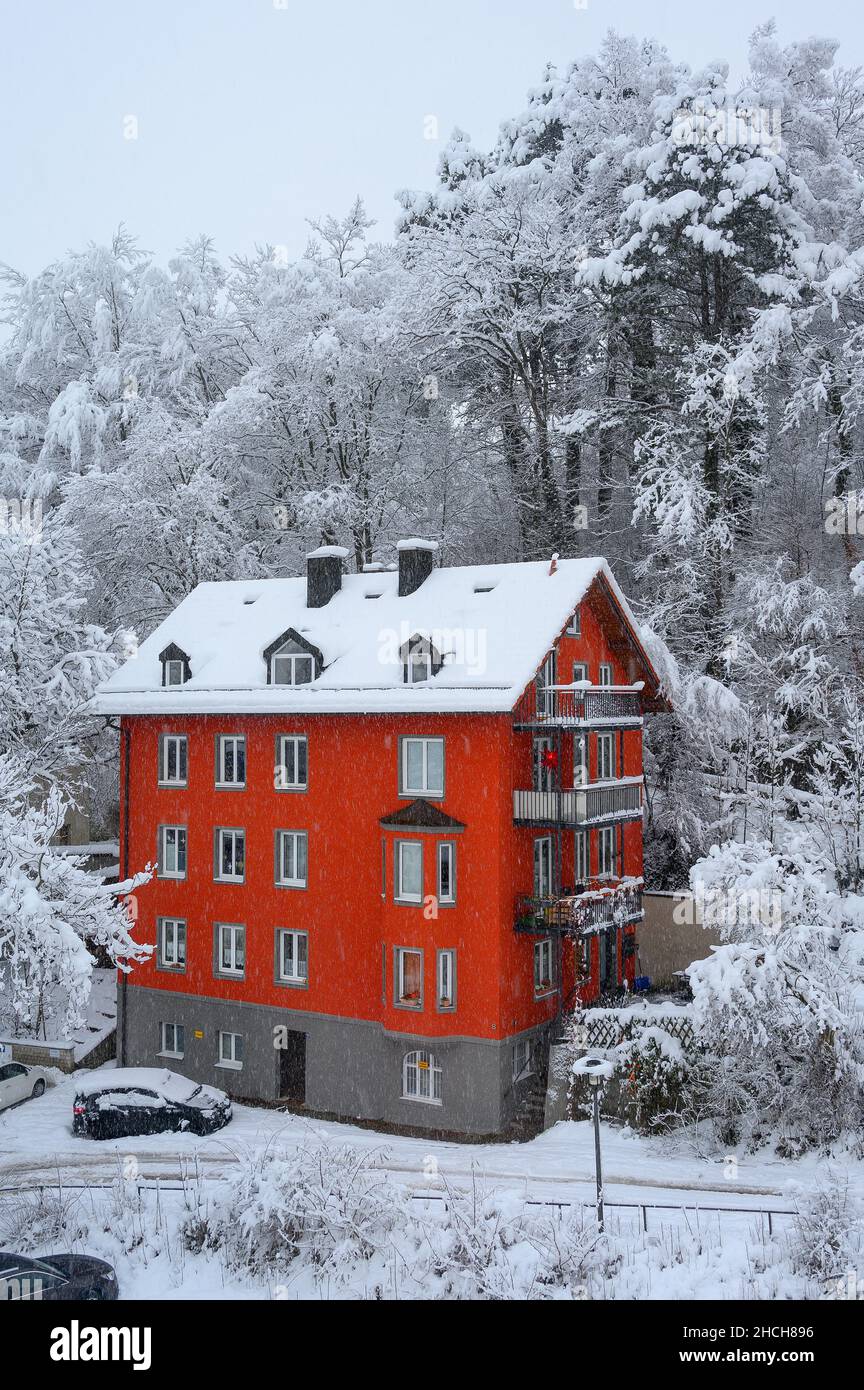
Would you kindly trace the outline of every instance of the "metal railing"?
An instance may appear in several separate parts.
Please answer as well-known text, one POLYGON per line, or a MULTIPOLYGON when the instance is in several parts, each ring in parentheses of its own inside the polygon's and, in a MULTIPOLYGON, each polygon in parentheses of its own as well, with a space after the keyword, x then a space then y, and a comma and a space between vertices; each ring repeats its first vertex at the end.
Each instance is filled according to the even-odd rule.
POLYGON ((589 784, 571 789, 539 791, 529 790, 514 790, 513 816, 515 823, 575 827, 597 824, 601 822, 640 819, 642 814, 642 792, 643 780, 641 776, 608 782, 589 784))
POLYGON ((643 919, 641 879, 607 888, 587 891, 578 895, 563 895, 556 897, 538 897, 523 895, 516 898, 514 918, 516 931, 532 934, 540 934, 553 931, 579 934, 595 932, 609 926, 630 924, 643 919))
POLYGON ((525 691, 514 711, 514 721, 517 725, 565 727, 573 727, 628 723, 639 726, 642 716, 642 687, 546 686, 535 683, 525 691))

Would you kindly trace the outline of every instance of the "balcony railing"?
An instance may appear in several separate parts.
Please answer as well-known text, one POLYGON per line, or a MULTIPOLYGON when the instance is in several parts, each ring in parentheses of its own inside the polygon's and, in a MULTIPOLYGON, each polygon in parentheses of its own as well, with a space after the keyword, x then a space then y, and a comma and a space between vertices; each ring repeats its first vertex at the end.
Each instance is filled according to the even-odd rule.
POLYGON ((587 891, 575 896, 547 897, 540 898, 524 896, 517 898, 515 908, 515 928, 517 932, 535 935, 551 932, 583 934, 601 931, 613 925, 622 926, 640 921, 643 915, 642 900, 643 879, 624 879, 620 884, 587 891))
POLYGON ((643 780, 641 776, 585 785, 573 789, 538 791, 514 790, 514 820, 517 824, 574 827, 582 827, 611 822, 640 819, 642 815, 642 792, 643 780))
POLYGON ((570 728, 629 725, 637 728, 642 723, 642 683, 624 687, 601 686, 597 687, 579 683, 568 686, 545 686, 535 683, 524 692, 514 711, 514 721, 517 726, 570 728))

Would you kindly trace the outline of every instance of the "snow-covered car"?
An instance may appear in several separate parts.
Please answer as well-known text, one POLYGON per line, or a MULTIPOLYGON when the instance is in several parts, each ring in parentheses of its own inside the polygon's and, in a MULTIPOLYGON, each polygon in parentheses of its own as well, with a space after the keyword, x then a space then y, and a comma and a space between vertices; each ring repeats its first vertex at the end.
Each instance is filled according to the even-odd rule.
POLYGON ((0 1251, 0 1302, 26 1300, 55 1301, 112 1301, 117 1299, 119 1291, 115 1271, 110 1264, 94 1257, 72 1254, 59 1254, 36 1258, 0 1251))
POLYGON ((43 1068, 12 1061, 0 1061, 0 1111, 26 1100, 37 1097, 43 1094, 48 1083, 47 1074, 43 1068))
POLYGON ((93 1072, 77 1080, 73 1108, 73 1133, 96 1139, 116 1138, 170 1131, 186 1131, 201 1135, 212 1133, 227 1124, 232 1118, 232 1107, 228 1096, 218 1089, 196 1083, 171 1071, 152 1068, 130 1068, 93 1072))

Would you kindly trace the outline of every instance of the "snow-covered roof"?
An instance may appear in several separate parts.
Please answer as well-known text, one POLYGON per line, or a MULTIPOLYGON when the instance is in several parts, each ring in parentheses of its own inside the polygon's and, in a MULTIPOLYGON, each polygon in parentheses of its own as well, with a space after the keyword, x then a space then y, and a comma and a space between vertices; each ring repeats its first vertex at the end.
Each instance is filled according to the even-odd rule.
POLYGON ((548 561, 435 569, 413 594, 399 598, 397 571, 343 576, 342 587, 323 608, 307 608, 305 577, 200 584, 98 691, 91 707, 100 714, 235 713, 509 712, 595 580, 603 575, 636 635, 640 629, 603 558, 560 559, 553 574, 548 561), (301 686, 268 685, 264 651, 290 629, 323 654, 323 671, 311 685, 301 686), (444 658, 444 667, 430 681, 406 686, 400 649, 415 634, 430 639, 444 658), (182 686, 163 688, 159 654, 173 643, 190 657, 191 678, 182 686))

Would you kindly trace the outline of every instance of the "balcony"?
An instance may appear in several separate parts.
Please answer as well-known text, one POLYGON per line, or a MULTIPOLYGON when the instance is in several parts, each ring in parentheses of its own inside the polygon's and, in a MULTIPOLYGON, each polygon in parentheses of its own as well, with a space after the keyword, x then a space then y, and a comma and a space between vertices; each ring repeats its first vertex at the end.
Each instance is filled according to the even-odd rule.
POLYGON ((582 828, 641 819, 643 778, 639 776, 582 785, 574 789, 538 791, 514 790, 514 821, 516 825, 582 828))
POLYGON ((579 935, 595 933, 611 926, 626 926, 642 920, 642 878, 627 878, 617 885, 590 890, 576 896, 547 897, 543 898, 521 896, 516 899, 514 920, 516 933, 535 935, 546 935, 554 932, 579 935))
POLYGON ((514 711, 514 724, 521 729, 567 729, 621 727, 639 728, 642 724, 642 682, 632 686, 591 686, 583 683, 567 686, 542 686, 535 682, 523 694, 514 711))

